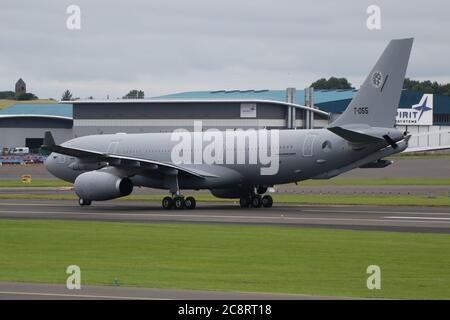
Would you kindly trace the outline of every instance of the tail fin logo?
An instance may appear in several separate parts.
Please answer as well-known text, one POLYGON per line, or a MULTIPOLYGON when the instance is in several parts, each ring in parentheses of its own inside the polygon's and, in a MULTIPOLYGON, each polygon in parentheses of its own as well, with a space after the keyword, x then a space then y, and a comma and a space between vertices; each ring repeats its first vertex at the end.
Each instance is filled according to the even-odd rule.
POLYGON ((377 88, 380 88, 382 86, 383 82, 383 74, 379 71, 375 71, 372 75, 371 81, 372 79, 372 85, 377 88))

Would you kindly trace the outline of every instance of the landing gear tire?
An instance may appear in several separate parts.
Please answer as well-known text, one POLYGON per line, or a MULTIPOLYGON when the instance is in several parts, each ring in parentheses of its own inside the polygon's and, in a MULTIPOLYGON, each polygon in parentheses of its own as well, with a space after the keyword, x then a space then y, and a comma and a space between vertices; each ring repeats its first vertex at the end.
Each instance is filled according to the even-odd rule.
POLYGON ((174 204, 174 200, 170 197, 165 197, 162 201, 162 205, 163 209, 164 209, 168 210, 172 208, 174 204))
POLYGON ((191 210, 196 208, 196 202, 195 198, 191 197, 187 197, 185 200, 185 208, 191 210))
POLYGON ((91 200, 88 200, 81 198, 78 199, 78 204, 81 206, 87 206, 91 205, 91 200))
POLYGON ((261 196, 257 195, 256 195, 251 198, 251 206, 254 208, 260 208, 262 205, 262 201, 261 196))
POLYGON ((262 206, 266 208, 271 208, 273 204, 273 198, 269 195, 265 195, 262 199, 262 206))
POLYGON ((243 208, 249 208, 251 204, 250 198, 248 197, 241 197, 240 200, 240 207, 243 208))
POLYGON ((185 208, 185 201, 183 197, 182 197, 176 196, 178 197, 175 197, 173 201, 174 207, 176 209, 181 210, 185 208))

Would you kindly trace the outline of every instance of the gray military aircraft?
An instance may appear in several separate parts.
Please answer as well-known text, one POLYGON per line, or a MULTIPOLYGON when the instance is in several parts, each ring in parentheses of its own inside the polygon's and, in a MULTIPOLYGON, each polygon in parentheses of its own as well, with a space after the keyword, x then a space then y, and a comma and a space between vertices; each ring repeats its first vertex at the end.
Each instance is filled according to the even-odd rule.
MULTIPOLYGON (((328 179, 356 168, 384 168, 393 162, 382 158, 404 151, 408 145, 410 135, 395 128, 395 116, 414 39, 402 39, 391 41, 343 114, 326 128, 306 130, 280 130, 267 142, 259 140, 257 146, 218 144, 221 154, 231 154, 233 159, 245 157, 244 163, 235 163, 220 161, 209 163, 202 161, 184 162, 174 161, 173 152, 179 142, 172 133, 119 134, 85 136, 56 145, 50 132, 46 132, 43 147, 52 152, 45 163, 46 169, 57 177, 73 183, 80 205, 90 205, 92 201, 108 200, 129 195, 135 186, 170 190, 171 195, 164 198, 161 205, 166 209, 194 209, 197 203, 193 197, 184 197, 180 190, 207 189, 219 198, 240 198, 240 207, 271 207, 273 203, 272 196, 263 194, 274 185, 301 181, 309 179, 328 179), (263 151, 275 158, 271 174, 262 174, 262 169, 267 168, 267 164, 251 161, 252 155, 263 151)), ((248 138, 248 132, 236 131, 234 138, 248 138)), ((193 146, 179 154, 199 151, 193 146)), ((206 143, 202 141, 199 149, 204 149, 206 143)))

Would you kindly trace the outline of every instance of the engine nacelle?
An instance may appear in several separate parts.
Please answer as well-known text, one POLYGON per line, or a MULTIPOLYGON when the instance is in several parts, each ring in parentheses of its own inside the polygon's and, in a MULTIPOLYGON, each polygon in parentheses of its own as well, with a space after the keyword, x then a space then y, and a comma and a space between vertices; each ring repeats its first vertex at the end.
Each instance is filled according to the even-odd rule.
POLYGON ((122 178, 110 173, 101 171, 91 171, 82 174, 77 177, 74 184, 76 194, 81 198, 88 200, 100 201, 103 200, 109 200, 129 195, 133 189, 133 182, 128 178, 122 178))

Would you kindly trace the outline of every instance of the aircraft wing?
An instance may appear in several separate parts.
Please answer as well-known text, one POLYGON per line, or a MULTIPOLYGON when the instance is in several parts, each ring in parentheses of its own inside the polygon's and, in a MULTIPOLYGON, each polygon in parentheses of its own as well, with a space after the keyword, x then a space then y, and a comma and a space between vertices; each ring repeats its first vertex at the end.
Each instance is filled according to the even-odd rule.
MULTIPOLYGON (((427 151, 436 151, 450 149, 450 144, 446 143, 448 144, 432 144, 424 146, 411 146, 402 152, 404 153, 416 152, 427 151)), ((450 135, 450 131, 447 129, 448 130, 443 130, 424 132, 411 134, 411 137, 433 136, 440 135, 443 139, 445 142, 444 138, 445 140, 446 135, 450 135)), ((447 140, 448 142, 448 137, 447 140)))
POLYGON ((445 150, 450 149, 450 145, 443 145, 439 146, 435 146, 427 147, 428 146, 422 147, 409 147, 401 153, 423 152, 424 151, 434 151, 445 150))
POLYGON ((47 131, 45 135, 43 148, 49 151, 61 154, 75 157, 87 160, 108 162, 109 166, 119 167, 123 169, 131 169, 135 172, 136 170, 140 171, 155 170, 161 173, 166 174, 174 170, 178 170, 181 173, 199 178, 214 177, 219 177, 207 172, 193 168, 188 168, 170 163, 134 157, 130 157, 116 154, 111 154, 78 148, 67 147, 56 144, 51 133, 47 131))

